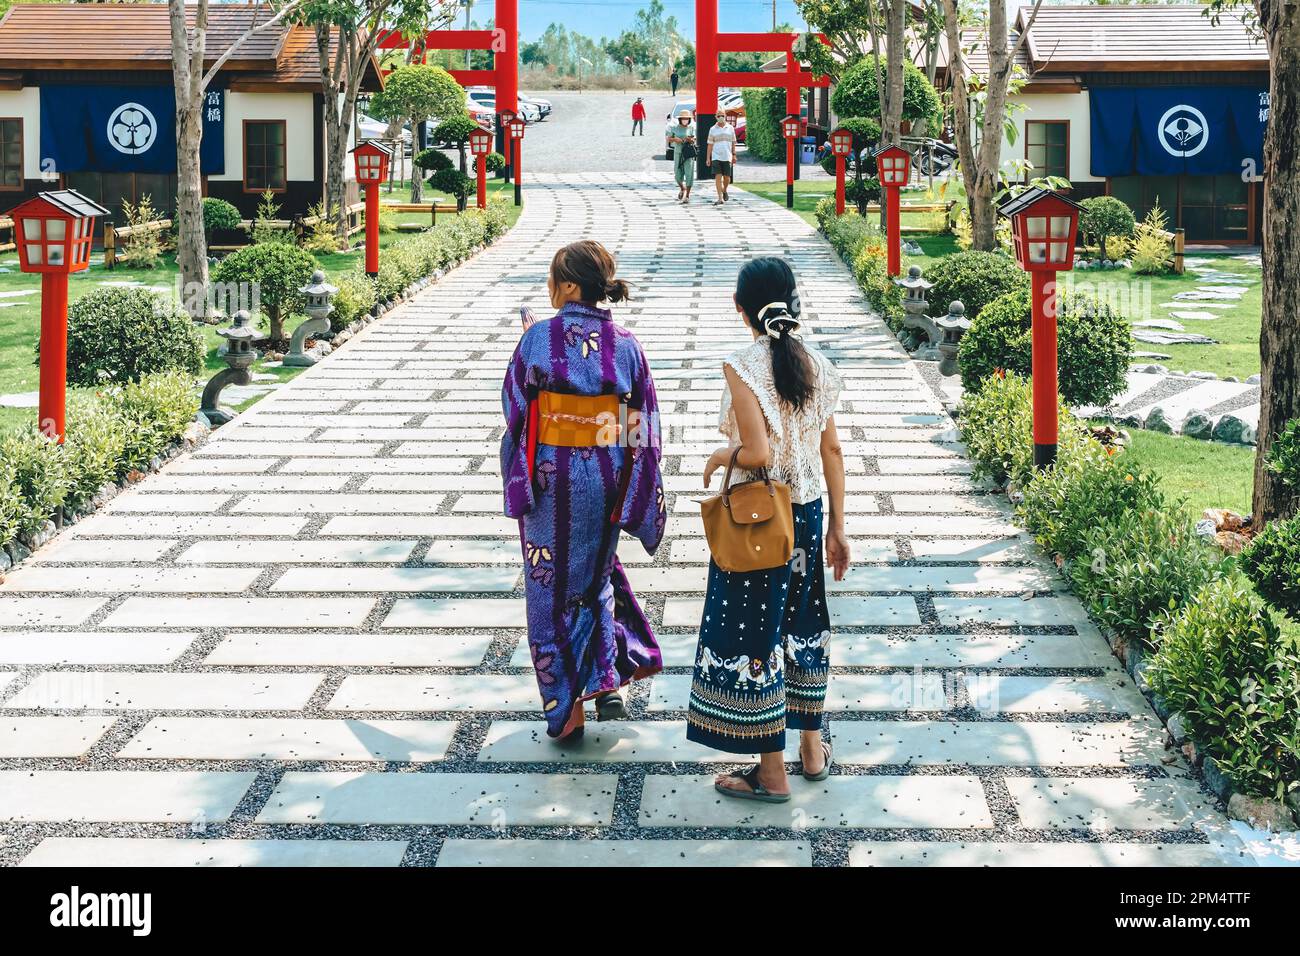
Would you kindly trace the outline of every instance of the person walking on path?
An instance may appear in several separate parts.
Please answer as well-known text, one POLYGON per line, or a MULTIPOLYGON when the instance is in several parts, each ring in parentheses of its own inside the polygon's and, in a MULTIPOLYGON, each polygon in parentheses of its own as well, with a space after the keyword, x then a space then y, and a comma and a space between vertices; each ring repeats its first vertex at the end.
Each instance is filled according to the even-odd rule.
POLYGON ((736 158, 736 135, 734 129, 728 124, 726 114, 719 114, 715 124, 710 131, 707 144, 707 163, 714 177, 717 199, 713 205, 720 205, 729 200, 728 187, 733 177, 736 158))
POLYGON ((679 83, 679 74, 675 66, 670 75, 670 82, 672 95, 675 97, 679 83))
POLYGON ((677 117, 677 126, 669 140, 674 148, 674 176, 679 189, 678 202, 688 203, 694 180, 696 160, 696 150, 695 143, 696 129, 689 113, 684 110, 677 117))
POLYGON ((705 488, 717 470, 726 466, 739 444, 738 466, 745 469, 766 468, 771 479, 789 485, 795 537, 792 561, 774 570, 725 573, 711 560, 688 707, 687 739, 728 753, 760 755, 760 763, 715 778, 715 788, 725 796, 783 803, 791 796, 783 757, 786 726, 799 731, 802 774, 808 781, 821 781, 829 775, 832 745, 821 738, 822 714, 829 673, 830 621, 826 601, 822 549, 837 581, 843 578, 851 559, 844 524, 844 463, 833 417, 843 380, 827 358, 801 342, 800 307, 793 271, 782 258, 768 257, 751 260, 739 273, 734 301, 755 341, 725 359, 720 429, 732 444, 714 451, 704 469, 705 488), (823 542, 822 476, 829 496, 829 514, 823 542))
POLYGON ((632 114, 633 126, 632 135, 644 135, 644 122, 646 118, 646 110, 642 98, 638 97, 632 107, 632 114))
POLYGON ((616 554, 620 529, 637 538, 651 555, 663 538, 666 520, 656 393, 649 366, 639 341, 598 304, 628 299, 628 284, 615 277, 615 260, 601 244, 585 239, 558 250, 551 263, 548 283, 554 318, 528 323, 507 369, 501 396, 506 426, 499 451, 506 515, 519 519, 529 644, 549 737, 573 740, 582 734, 585 700, 594 698, 598 720, 627 716, 620 687, 662 670, 662 653, 616 554))

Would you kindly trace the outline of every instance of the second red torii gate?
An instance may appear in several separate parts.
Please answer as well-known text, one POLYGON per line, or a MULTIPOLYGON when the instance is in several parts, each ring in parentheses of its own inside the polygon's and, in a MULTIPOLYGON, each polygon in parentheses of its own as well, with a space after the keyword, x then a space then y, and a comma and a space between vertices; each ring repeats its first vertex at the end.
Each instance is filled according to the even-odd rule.
MULTIPOLYGON (((501 118, 503 112, 518 113, 518 0, 496 0, 494 13, 495 25, 492 30, 433 30, 426 33, 421 43, 419 62, 423 62, 427 51, 487 51, 493 53, 493 68, 486 70, 449 70, 450 75, 462 86, 492 86, 494 90, 497 150, 506 158, 508 179, 511 171, 511 142, 507 131, 503 129, 501 118)), ((380 38, 378 49, 404 49, 411 43, 411 39, 394 30, 380 38)))
MULTIPOLYGON (((717 94, 720 86, 785 88, 787 114, 799 115, 801 110, 801 89, 829 87, 829 77, 815 75, 799 66, 795 48, 804 35, 769 33, 718 33, 718 0, 696 0, 696 108, 697 142, 704 145, 717 116, 717 94), (727 52, 768 52, 782 47, 786 56, 786 69, 781 72, 723 72, 718 69, 718 55, 727 52)), ((709 174, 706 164, 707 149, 698 150, 698 177, 707 178, 709 174)), ((825 37, 818 35, 820 42, 827 42, 825 37)))

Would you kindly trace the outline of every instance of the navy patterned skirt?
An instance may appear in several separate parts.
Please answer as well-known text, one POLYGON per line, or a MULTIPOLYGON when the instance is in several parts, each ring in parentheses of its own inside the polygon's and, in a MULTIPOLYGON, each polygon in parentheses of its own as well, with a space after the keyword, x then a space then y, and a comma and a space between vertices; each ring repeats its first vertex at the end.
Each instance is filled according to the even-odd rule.
POLYGON ((795 534, 794 556, 789 564, 768 571, 724 572, 711 561, 688 709, 687 738, 719 750, 743 755, 784 750, 786 726, 800 730, 820 729, 828 676, 829 613, 826 603, 822 546, 823 503, 820 499, 793 507, 795 534))

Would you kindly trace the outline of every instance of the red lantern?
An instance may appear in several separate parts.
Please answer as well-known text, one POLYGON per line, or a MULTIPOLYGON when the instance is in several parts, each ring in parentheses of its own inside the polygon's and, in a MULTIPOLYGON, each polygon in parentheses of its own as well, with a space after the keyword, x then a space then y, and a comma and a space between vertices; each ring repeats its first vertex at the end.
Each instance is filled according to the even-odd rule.
POLYGON ((1080 205, 1052 191, 1031 186, 998 210, 1011 221, 1016 262, 1031 276, 1031 359, 1034 459, 1036 467, 1043 469, 1056 462, 1058 438, 1058 365, 1056 272, 1072 270, 1080 205))
POLYGON ((1011 220, 1015 259, 1022 269, 1032 272, 1055 272, 1072 270, 1073 265, 1078 223, 1081 207, 1076 203, 1052 191, 1031 187, 1007 202, 998 212, 1011 220))
POLYGON ((846 159, 852 153, 853 143, 853 133, 849 130, 840 128, 833 131, 830 135, 831 149, 836 161, 836 216, 843 215, 845 208, 845 181, 846 159))
POLYGON ((481 209, 486 208, 486 172, 487 158, 491 151, 492 143, 492 134, 480 128, 471 132, 469 138, 469 144, 472 154, 476 157, 477 187, 477 206, 481 209))
POLYGON ((885 145, 874 151, 873 155, 876 160, 879 180, 885 192, 886 210, 887 273, 891 278, 901 274, 901 215, 899 194, 901 187, 907 184, 910 174, 911 154, 899 145, 885 145))
POLYGON ((782 122, 783 132, 787 140, 792 139, 796 139, 801 135, 802 121, 799 115, 790 114, 782 122))
POLYGON ((891 187, 901 187, 907 185, 910 176, 911 156, 907 150, 897 145, 889 145, 877 149, 873 154, 877 163, 879 180, 882 186, 891 187))
POLYGON ((387 180, 390 162, 393 154, 391 148, 376 140, 369 140, 355 147, 352 151, 354 158, 356 179, 360 184, 381 183, 387 180))
POLYGON ((794 209, 794 183, 797 159, 797 142, 802 130, 802 121, 800 116, 792 113, 786 116, 781 125, 787 144, 787 209, 794 209))
POLYGON ((387 179, 392 150, 386 145, 376 140, 369 140, 353 148, 356 179, 365 189, 365 272, 372 277, 378 276, 379 222, 379 184, 387 179))
POLYGON ((41 193, 11 210, 9 214, 14 221, 21 272, 65 274, 87 269, 95 217, 110 214, 108 210, 72 189, 41 193))
POLYGON ((517 141, 523 139, 526 126, 526 119, 516 116, 509 121, 508 126, 511 138, 517 141))
POLYGON ((513 154, 513 163, 515 198, 515 206, 521 205, 521 164, 522 142, 526 125, 525 119, 515 115, 510 121, 508 126, 513 154))
POLYGON ((87 269, 96 216, 107 216, 110 211, 72 189, 40 193, 11 210, 21 272, 42 274, 39 389, 38 410, 40 430, 48 437, 62 442, 65 431, 66 391, 68 274, 87 269))

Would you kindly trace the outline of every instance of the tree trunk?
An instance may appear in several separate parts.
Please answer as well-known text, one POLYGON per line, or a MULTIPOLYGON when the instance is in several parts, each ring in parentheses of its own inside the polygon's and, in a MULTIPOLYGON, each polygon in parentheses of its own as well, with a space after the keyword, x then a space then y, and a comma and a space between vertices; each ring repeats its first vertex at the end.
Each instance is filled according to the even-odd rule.
POLYGON ((904 63, 907 58, 905 35, 905 18, 909 4, 908 0, 887 0, 886 15, 886 95, 882 104, 882 143, 887 144, 897 144, 901 142, 901 128, 904 92, 904 63))
POLYGON ((1296 303, 1300 298, 1300 235, 1294 225, 1300 221, 1300 160, 1297 156, 1296 130, 1300 127, 1300 14, 1294 6, 1274 0, 1260 3, 1260 20, 1270 48, 1270 101, 1264 160, 1262 316, 1260 343, 1261 373, 1261 409, 1254 477, 1253 512, 1257 519, 1270 520, 1295 514, 1300 501, 1264 466, 1272 443, 1288 421, 1300 416, 1300 325, 1295 318, 1296 303))
MULTIPOLYGON (((418 170, 413 166, 411 176, 410 203, 422 203, 424 181, 423 170, 418 170)), ((412 115, 410 122, 413 138, 413 156, 420 151, 414 147, 418 147, 422 120, 412 115)), ((399 138, 396 145, 399 152, 404 154, 404 146, 399 138)))
POLYGON ((182 305, 194 320, 204 320, 210 315, 207 251, 202 208, 202 184, 200 164, 204 98, 203 67, 206 39, 207 1, 203 0, 196 6, 193 29, 186 27, 186 3, 181 0, 168 0, 171 31, 177 148, 177 192, 175 213, 177 226, 177 263, 180 274, 182 305))

